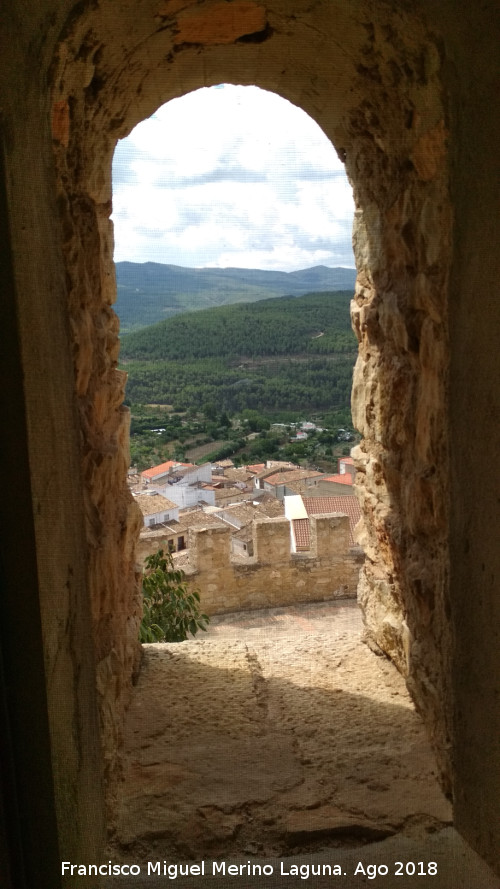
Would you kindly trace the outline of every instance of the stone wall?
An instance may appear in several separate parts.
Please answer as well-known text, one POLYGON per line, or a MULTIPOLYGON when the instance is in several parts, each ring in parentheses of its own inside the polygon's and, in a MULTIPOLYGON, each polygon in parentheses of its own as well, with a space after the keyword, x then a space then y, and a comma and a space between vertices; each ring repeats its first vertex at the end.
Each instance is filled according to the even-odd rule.
MULTIPOLYGON (((254 553, 252 557, 231 557, 231 527, 192 528, 189 535, 188 564, 183 566, 190 587, 199 589, 202 609, 210 615, 226 612, 269 607, 344 597, 356 597, 359 573, 363 558, 362 551, 349 546, 349 518, 339 515, 311 516, 311 549, 310 553, 290 554, 290 524, 287 518, 261 519, 254 521, 253 535, 254 553)), ((159 547, 152 545, 149 550, 154 551, 159 547)))
MULTIPOLYGON (((449 465, 447 415, 448 363, 448 281, 452 226, 448 192, 447 136, 438 77, 440 62, 437 49, 429 43, 422 60, 426 74, 420 81, 421 90, 425 81, 426 123, 415 104, 409 103, 406 132, 395 134, 393 119, 382 132, 367 125, 376 108, 367 104, 361 117, 352 123, 358 139, 345 164, 353 179, 358 212, 355 217, 353 240, 358 275, 352 309, 352 323, 360 345, 354 374, 352 398, 353 422, 364 437, 352 453, 357 468, 356 489, 365 519, 364 545, 367 557, 360 581, 359 597, 370 642, 386 653, 404 674, 416 705, 423 715, 436 750, 443 786, 450 793, 451 694, 449 684, 451 642, 445 612, 449 595, 448 536, 448 481, 449 465)), ((378 54, 373 60, 381 92, 387 90, 390 72, 378 54)))
POLYGON ((132 547, 137 525, 123 480, 126 463, 126 417, 121 406, 123 383, 116 369, 118 350, 117 325, 111 306, 115 293, 112 249, 110 165, 115 141, 167 100, 203 85, 234 82, 272 89, 304 108, 323 128, 346 163, 357 206, 355 248, 359 271, 353 322, 361 344, 354 389, 354 419, 365 438, 357 454, 359 488, 366 520, 368 561, 363 577, 361 600, 370 637, 403 671, 437 748, 443 779, 449 788, 449 641, 443 616, 448 577, 446 535, 447 507, 447 292, 451 226, 448 194, 447 131, 443 101, 441 50, 420 16, 384 5, 375 14, 371 3, 359 2, 356 13, 337 0, 312 7, 300 0, 291 12, 286 0, 214 2, 165 5, 152 16, 149 5, 123 0, 111 26, 104 3, 68 20, 51 70, 54 141, 82 440, 91 590, 105 730, 105 749, 111 758, 126 697, 116 700, 117 687, 124 690, 138 662, 134 633, 139 619, 137 585, 133 575, 132 547), (123 681, 116 685, 113 674, 119 668, 123 681))

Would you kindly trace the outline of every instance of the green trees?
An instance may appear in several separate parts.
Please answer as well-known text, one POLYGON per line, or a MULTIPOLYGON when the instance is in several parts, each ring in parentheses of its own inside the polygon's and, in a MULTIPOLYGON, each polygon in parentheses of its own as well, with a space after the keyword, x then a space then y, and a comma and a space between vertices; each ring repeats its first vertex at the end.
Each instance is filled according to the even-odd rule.
POLYGON ((271 425, 269 420, 261 415, 258 411, 246 408, 240 414, 240 419, 250 432, 269 430, 271 425))
POLYGON ((206 402, 218 403, 218 411, 233 414, 248 410, 261 414, 288 410, 298 412, 317 410, 345 409, 348 417, 353 370, 356 354, 349 354, 317 356, 313 358, 291 356, 272 359, 264 356, 254 365, 243 370, 238 367, 226 366, 218 359, 201 359, 197 361, 129 362, 126 367, 128 375, 127 402, 174 404, 185 410, 203 412, 206 402))
POLYGON ((308 295, 301 297, 285 297, 246 304, 227 306, 179 315, 122 337, 121 344, 121 358, 148 361, 188 361, 212 358, 240 361, 242 357, 277 356, 301 353, 315 355, 353 352, 356 347, 356 340, 351 327, 349 308, 352 293, 343 291, 308 295))
POLYGON ((127 401, 145 404, 174 404, 181 409, 203 412, 207 420, 220 426, 226 415, 247 410, 259 414, 285 410, 349 409, 352 374, 356 356, 357 342, 351 328, 349 309, 351 293, 333 292, 294 298, 287 297, 181 315, 122 338, 121 355, 125 359, 128 376, 127 401))
POLYGON ((140 642, 184 642, 189 634, 194 636, 200 630, 205 631, 209 622, 209 616, 200 612, 200 598, 197 591, 188 592, 184 571, 176 570, 170 553, 160 550, 145 559, 146 568, 143 579, 143 616, 139 634, 140 642))
MULTIPOLYGON (((331 292, 293 298, 287 297, 185 314, 122 338, 122 351, 128 376, 126 403, 132 406, 131 449, 132 462, 140 470, 173 458, 182 461, 200 437, 217 442, 210 459, 223 459, 244 447, 247 455, 254 462, 275 456, 287 440, 271 443, 262 441, 244 446, 236 439, 251 432, 265 433, 272 421, 297 422, 308 416, 333 430, 351 425, 350 399, 357 344, 351 328, 349 305, 351 292, 331 292), (242 423, 238 431, 232 428, 231 418, 236 415, 242 423), (183 413, 182 417, 171 413, 166 404, 183 413)), ((313 459, 334 442, 319 441, 321 448, 314 449, 313 459)))

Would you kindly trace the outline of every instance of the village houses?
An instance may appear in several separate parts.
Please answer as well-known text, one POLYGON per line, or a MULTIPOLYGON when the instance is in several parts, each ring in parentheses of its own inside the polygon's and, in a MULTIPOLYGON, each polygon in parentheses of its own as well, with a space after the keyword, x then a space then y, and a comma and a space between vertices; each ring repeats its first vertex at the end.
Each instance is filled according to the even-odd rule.
POLYGON ((199 466, 171 460, 137 474, 130 473, 129 484, 143 517, 144 525, 141 533, 138 551, 139 560, 162 547, 175 554, 188 549, 190 535, 195 529, 229 527, 232 531, 230 546, 231 558, 252 558, 254 549, 254 528, 256 519, 286 517, 290 523, 290 553, 308 552, 311 546, 310 516, 341 514, 349 516, 349 538, 351 547, 355 545, 355 527, 360 519, 360 507, 352 489, 356 472, 352 458, 343 456, 338 462, 338 473, 329 476, 318 470, 302 468, 285 461, 272 461, 262 464, 235 467, 230 459, 216 464, 206 463, 199 466))

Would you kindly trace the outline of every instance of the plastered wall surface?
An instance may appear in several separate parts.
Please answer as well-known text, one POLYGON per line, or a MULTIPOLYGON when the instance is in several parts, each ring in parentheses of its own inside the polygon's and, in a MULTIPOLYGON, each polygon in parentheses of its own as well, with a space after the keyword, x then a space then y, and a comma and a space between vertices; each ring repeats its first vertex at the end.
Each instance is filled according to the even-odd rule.
POLYGON ((92 727, 99 718, 106 770, 111 771, 131 682, 139 662, 140 589, 133 552, 141 521, 126 489, 128 415, 122 404, 125 378, 118 370, 118 325, 111 306, 115 297, 111 211, 111 160, 115 142, 167 100, 201 86, 227 81, 275 90, 314 116, 345 161, 357 205, 354 242, 358 276, 352 320, 360 345, 353 390, 353 415, 364 439, 355 454, 358 489, 364 512, 366 560, 359 594, 371 639, 401 668, 433 741, 444 787, 454 796, 457 824, 490 862, 500 864, 499 686, 498 505, 498 415, 497 404, 499 305, 493 284, 499 278, 497 172, 500 143, 497 53, 500 29, 498 4, 490 0, 468 10, 457 0, 439 3, 298 2, 106 0, 90 5, 42 0, 33 7, 15 1, 2 18, 1 109, 17 317, 24 372, 25 402, 44 638, 49 712, 62 842, 77 854, 98 844, 102 831, 93 813, 99 808, 99 750, 92 727))

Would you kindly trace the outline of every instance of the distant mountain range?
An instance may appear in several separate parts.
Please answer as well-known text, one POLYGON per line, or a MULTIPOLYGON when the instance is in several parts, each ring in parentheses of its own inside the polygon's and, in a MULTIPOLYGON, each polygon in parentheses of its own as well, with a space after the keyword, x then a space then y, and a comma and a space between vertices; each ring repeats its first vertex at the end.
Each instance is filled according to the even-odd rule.
POLYGON ((354 290, 356 270, 348 268, 331 268, 320 266, 293 272, 268 271, 255 269, 215 268, 194 269, 149 262, 145 263, 117 262, 116 266, 117 284, 117 300, 115 309, 119 317, 123 333, 153 324, 183 312, 237 303, 250 302, 282 296, 298 296, 313 292, 354 290))

